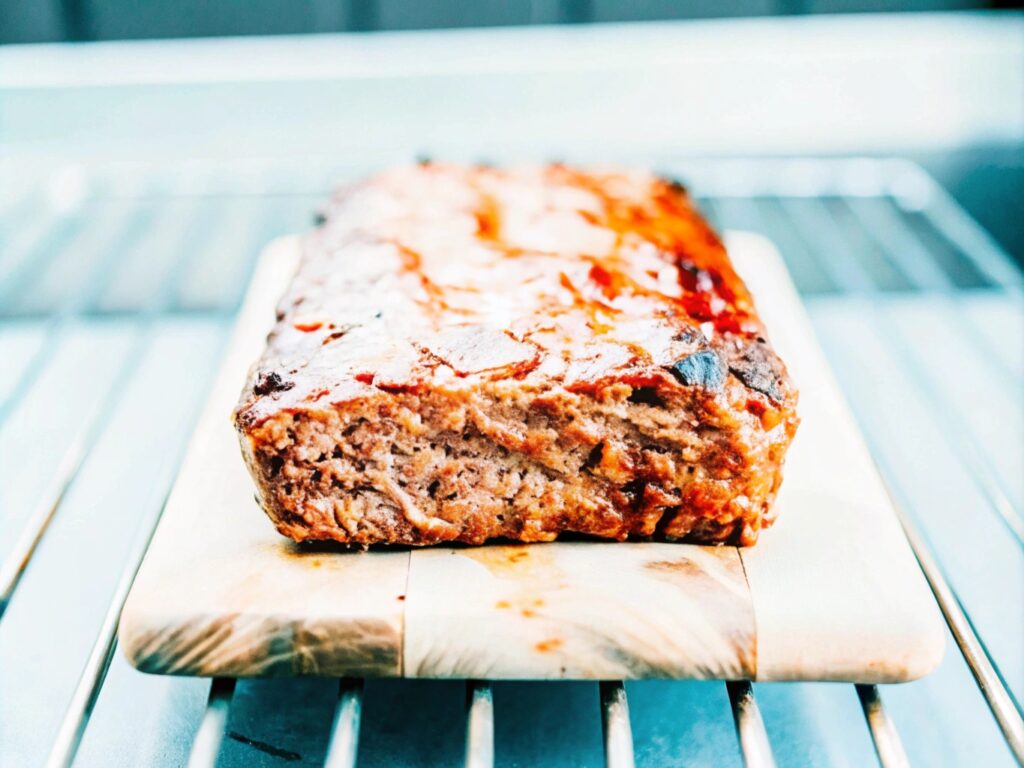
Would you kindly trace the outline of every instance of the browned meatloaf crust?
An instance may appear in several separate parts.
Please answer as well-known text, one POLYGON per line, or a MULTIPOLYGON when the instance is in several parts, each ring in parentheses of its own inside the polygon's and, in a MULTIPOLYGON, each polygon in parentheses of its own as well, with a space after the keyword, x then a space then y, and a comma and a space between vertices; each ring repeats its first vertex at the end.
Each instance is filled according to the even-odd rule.
POLYGON ((632 537, 750 545, 770 522, 784 455, 797 427, 796 392, 718 238, 698 215, 680 185, 645 173, 577 170, 561 165, 515 169, 424 164, 387 172, 336 192, 321 226, 305 237, 300 268, 279 305, 276 326, 244 389, 235 416, 244 456, 256 482, 260 502, 281 533, 298 540, 422 545, 448 541, 479 543, 495 537, 546 542, 567 531, 620 540, 632 537))

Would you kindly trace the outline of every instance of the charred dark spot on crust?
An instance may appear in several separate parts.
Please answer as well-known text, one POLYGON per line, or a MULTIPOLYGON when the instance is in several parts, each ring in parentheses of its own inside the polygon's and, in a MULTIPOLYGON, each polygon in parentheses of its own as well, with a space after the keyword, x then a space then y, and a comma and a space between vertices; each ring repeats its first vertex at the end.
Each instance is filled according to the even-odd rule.
POLYGON ((373 386, 382 391, 394 394, 416 393, 423 387, 421 382, 402 383, 380 382, 374 381, 373 386))
POLYGON ((677 178, 669 175, 662 174, 658 177, 666 187, 674 193, 682 195, 688 195, 688 188, 677 178))
POLYGON ((258 377, 253 389, 255 395, 264 396, 277 392, 289 390, 294 387, 294 382, 286 381, 275 371, 261 373, 258 377))
POLYGON ((430 483, 427 490, 430 497, 433 498, 435 497, 440 485, 440 482, 437 478, 430 483))
POLYGON ((686 386, 697 386, 714 391, 721 389, 725 380, 725 369, 718 355, 708 349, 682 358, 670 367, 672 373, 680 383, 686 386))
POLYGON ((780 403, 783 398, 782 382, 785 374, 780 361, 771 351, 765 342, 759 339, 746 345, 729 360, 729 371, 749 388, 766 395, 775 401, 780 403))
POLYGON ((356 324, 347 323, 339 326, 332 332, 326 335, 322 342, 322 346, 327 344, 342 338, 352 330, 357 327, 356 324))
POLYGON ((602 461, 604 445, 603 441, 596 444, 590 451, 583 465, 583 469, 590 470, 597 466, 602 461))
POLYGON ((627 400, 632 403, 648 405, 655 407, 664 407, 666 404, 663 398, 659 395, 656 387, 648 386, 642 386, 633 389, 627 400))

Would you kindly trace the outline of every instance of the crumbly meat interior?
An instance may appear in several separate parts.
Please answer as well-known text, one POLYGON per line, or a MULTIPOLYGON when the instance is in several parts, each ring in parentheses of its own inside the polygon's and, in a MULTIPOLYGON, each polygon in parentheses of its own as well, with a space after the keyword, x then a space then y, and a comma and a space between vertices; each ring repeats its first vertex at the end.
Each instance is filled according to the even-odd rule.
POLYGON ((548 541, 567 531, 606 538, 651 537, 709 542, 752 542, 770 519, 771 505, 781 477, 780 472, 757 472, 758 467, 781 467, 787 441, 763 437, 762 417, 743 410, 715 409, 714 402, 622 383, 604 389, 599 397, 568 393, 540 400, 516 387, 496 387, 484 393, 436 392, 371 398, 339 410, 286 413, 261 425, 258 442, 268 448, 252 454, 251 463, 264 491, 263 504, 282 533, 300 540, 339 539, 361 544, 386 543, 428 544, 451 540, 474 544, 500 537, 524 541, 548 541), (735 435, 745 432, 751 444, 738 448, 735 435))
POLYGON ((586 175, 557 166, 520 173, 447 166, 393 172, 339 195, 323 229, 310 239, 298 275, 282 301, 267 351, 254 368, 236 414, 242 447, 264 508, 282 533, 297 540, 334 540, 356 544, 481 543, 494 537, 543 542, 569 531, 606 538, 651 537, 713 543, 751 544, 770 521, 785 452, 796 428, 796 394, 720 244, 675 186, 650 176, 586 175), (418 206, 403 196, 402 184, 443 198, 418 206))

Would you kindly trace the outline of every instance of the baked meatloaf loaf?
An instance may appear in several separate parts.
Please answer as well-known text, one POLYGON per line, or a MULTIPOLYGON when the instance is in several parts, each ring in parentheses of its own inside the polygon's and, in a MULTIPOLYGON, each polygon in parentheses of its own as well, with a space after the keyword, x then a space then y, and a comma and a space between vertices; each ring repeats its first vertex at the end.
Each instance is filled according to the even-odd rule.
POLYGON ((545 542, 565 531, 620 540, 630 537, 751 545, 770 522, 784 457, 797 426, 796 391, 768 341, 749 294, 732 267, 721 242, 698 214, 680 184, 645 173, 579 170, 561 165, 512 169, 426 163, 377 175, 336 192, 319 227, 304 238, 300 266, 281 302, 264 354, 251 371, 234 418, 261 504, 281 533, 298 540, 423 545, 444 542, 480 543, 495 537, 545 542))

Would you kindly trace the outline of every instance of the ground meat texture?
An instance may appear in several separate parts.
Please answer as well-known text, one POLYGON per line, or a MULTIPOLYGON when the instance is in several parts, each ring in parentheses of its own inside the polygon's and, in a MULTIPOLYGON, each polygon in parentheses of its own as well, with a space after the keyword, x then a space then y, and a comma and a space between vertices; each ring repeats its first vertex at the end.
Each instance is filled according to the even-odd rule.
POLYGON ((578 170, 561 165, 512 169, 430 163, 382 173, 335 193, 317 229, 305 237, 299 270, 278 306, 277 321, 262 358, 254 365, 234 416, 244 456, 256 482, 258 499, 281 533, 294 539, 420 545, 451 541, 479 544, 494 538, 544 542, 569 532, 610 539, 647 538, 750 545, 770 522, 785 452, 797 428, 796 392, 721 244, 677 184, 646 173, 578 170))

